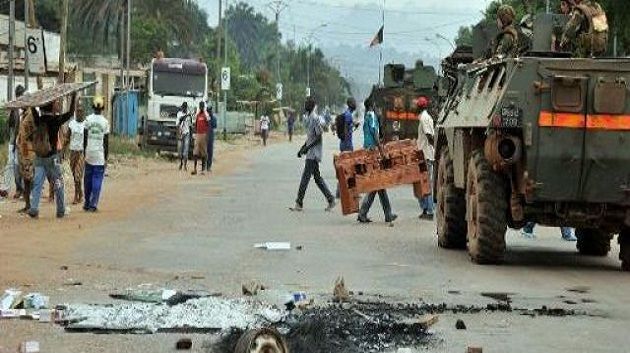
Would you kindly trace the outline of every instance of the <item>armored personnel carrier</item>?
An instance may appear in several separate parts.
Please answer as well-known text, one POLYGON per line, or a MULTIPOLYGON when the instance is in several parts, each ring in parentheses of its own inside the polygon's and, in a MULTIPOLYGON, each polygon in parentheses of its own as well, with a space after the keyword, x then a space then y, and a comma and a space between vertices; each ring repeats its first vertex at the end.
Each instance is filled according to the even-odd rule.
POLYGON ((563 226, 576 228, 577 250, 584 255, 605 256, 609 253, 611 240, 617 233, 623 270, 630 271, 630 98, 628 89, 630 80, 630 58, 574 59, 565 53, 549 53, 554 30, 564 18, 547 14, 535 20, 533 51, 519 58, 497 58, 479 61, 460 67, 455 84, 438 119, 438 139, 436 143, 436 170, 437 228, 438 242, 441 247, 467 249, 472 260, 481 264, 494 264, 502 262, 506 248, 505 234, 508 228, 520 229, 528 222, 557 227, 563 226))
POLYGON ((418 131, 418 112, 416 104, 417 97, 426 96, 432 101, 436 94, 435 86, 437 78, 436 70, 431 66, 425 66, 422 61, 417 61, 414 69, 406 69, 404 65, 398 64, 389 64, 384 67, 384 86, 375 85, 369 97, 374 101, 377 107, 383 142, 408 139, 416 139, 418 131))

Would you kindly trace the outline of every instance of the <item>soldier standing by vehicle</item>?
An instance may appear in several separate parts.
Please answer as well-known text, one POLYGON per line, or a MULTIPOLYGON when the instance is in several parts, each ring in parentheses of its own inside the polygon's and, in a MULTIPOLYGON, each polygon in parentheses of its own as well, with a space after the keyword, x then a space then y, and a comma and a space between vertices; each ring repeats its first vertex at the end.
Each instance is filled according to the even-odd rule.
POLYGON ((315 113, 316 102, 314 98, 309 96, 306 100, 305 105, 306 115, 305 122, 307 137, 306 141, 298 153, 298 157, 306 156, 305 166, 303 171, 295 206, 289 209, 292 211, 303 211, 303 202, 308 185, 312 176, 315 180, 315 183, 326 198, 328 205, 325 211, 331 211, 335 206, 335 200, 326 183, 320 174, 319 165, 321 161, 323 150, 323 127, 325 123, 321 117, 315 113))
POLYGON ((514 9, 508 5, 501 5, 497 12, 497 24, 500 31, 495 40, 493 51, 494 56, 514 57, 518 55, 519 45, 518 47, 519 35, 514 25, 516 14, 514 9))
MULTIPOLYGON (((364 137, 364 149, 377 149, 380 143, 379 138, 379 124, 374 109, 374 103, 368 98, 364 103, 366 111, 363 125, 364 137)), ((371 221, 368 217, 369 211, 374 201, 377 192, 385 215, 385 222, 390 223, 394 221, 398 216, 392 213, 390 201, 386 189, 381 190, 369 193, 365 196, 361 204, 358 218, 358 222, 363 223, 370 223, 371 221)))
POLYGON ((429 101, 427 97, 422 96, 417 99, 417 105, 420 111, 418 133, 418 148, 423 154, 426 161, 430 180, 429 182, 431 186, 431 193, 423 198, 419 199, 420 206, 422 210, 422 213, 419 217, 420 219, 433 220, 434 214, 433 181, 433 169, 435 157, 434 142, 435 144, 434 138, 435 134, 434 129, 434 122, 427 110, 429 105, 429 101))
POLYGON ((602 56, 606 53, 608 40, 608 32, 609 30, 606 13, 598 2, 586 0, 569 0, 573 6, 571 12, 569 21, 565 27, 560 44, 562 48, 573 47, 574 56, 582 58, 602 56))

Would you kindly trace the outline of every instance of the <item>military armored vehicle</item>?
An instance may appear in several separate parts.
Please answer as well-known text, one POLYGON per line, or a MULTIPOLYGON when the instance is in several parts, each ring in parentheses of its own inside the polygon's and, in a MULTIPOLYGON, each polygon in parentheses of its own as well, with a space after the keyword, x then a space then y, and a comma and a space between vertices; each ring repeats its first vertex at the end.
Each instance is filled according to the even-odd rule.
POLYGON ((416 139, 418 131, 418 110, 416 104, 417 97, 426 96, 432 101, 436 94, 435 86, 437 78, 436 70, 431 66, 425 66, 423 62, 419 60, 413 69, 408 69, 402 64, 389 64, 384 67, 384 86, 375 85, 369 97, 375 102, 378 112, 382 137, 385 142, 408 139, 416 139))
POLYGON ((520 229, 528 222, 557 227, 563 226, 576 228, 578 253, 594 256, 607 256, 613 235, 618 234, 622 268, 630 272, 630 96, 628 91, 630 80, 630 59, 573 59, 565 53, 542 52, 551 46, 552 31, 564 19, 549 15, 537 17, 533 32, 550 40, 534 39, 534 51, 519 58, 497 58, 475 62, 460 68, 455 85, 438 120, 438 137, 436 145, 436 162, 437 236, 440 247, 468 249, 472 261, 482 264, 502 263, 506 249, 506 228, 520 229))

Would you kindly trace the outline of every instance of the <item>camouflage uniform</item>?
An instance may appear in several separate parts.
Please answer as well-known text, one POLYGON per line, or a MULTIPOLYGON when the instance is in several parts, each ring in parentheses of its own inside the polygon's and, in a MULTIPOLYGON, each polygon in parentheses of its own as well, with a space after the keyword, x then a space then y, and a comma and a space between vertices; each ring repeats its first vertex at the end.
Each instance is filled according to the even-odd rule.
POLYGON ((516 14, 513 8, 508 5, 502 5, 497 12, 497 18, 501 21, 502 27, 495 40, 493 51, 493 56, 516 57, 519 53, 519 35, 514 24, 516 14))
POLYGON ((578 57, 601 56, 606 53, 608 40, 608 27, 606 13, 597 2, 585 0, 572 8, 569 21, 564 29, 561 42, 561 47, 566 48, 573 48, 574 56, 578 57))
POLYGON ((518 38, 518 33, 514 26, 511 25, 504 28, 498 35, 495 42, 496 43, 495 47, 493 51, 495 56, 514 57, 518 56, 519 51, 518 38))

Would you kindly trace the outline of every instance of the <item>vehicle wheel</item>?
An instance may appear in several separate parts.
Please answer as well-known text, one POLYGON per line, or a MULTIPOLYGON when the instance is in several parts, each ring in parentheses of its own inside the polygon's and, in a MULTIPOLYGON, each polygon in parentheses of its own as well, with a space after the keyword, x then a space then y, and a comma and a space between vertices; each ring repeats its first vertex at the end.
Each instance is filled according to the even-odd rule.
POLYGON ((622 263, 622 270, 630 273, 630 228, 626 228, 618 235, 618 240, 620 247, 620 251, 619 258, 622 263))
POLYGON ((577 228, 575 232, 577 240, 577 248, 580 254, 591 256, 607 256, 611 248, 610 241, 611 243, 612 235, 601 230, 592 228, 577 228))
POLYGON ((468 251, 472 261, 481 264, 497 264, 503 261, 506 247, 505 240, 505 234, 507 230, 507 213, 508 205, 505 190, 505 181, 502 176, 492 171, 489 164, 485 158, 481 150, 474 151, 469 163, 466 185, 467 233, 467 241, 468 251))
POLYGON ((440 158, 437 175, 437 185, 436 189, 437 197, 437 226, 438 244, 440 247, 452 249, 466 249, 466 210, 465 195, 463 191, 456 188, 454 182, 454 170, 453 163, 447 148, 442 151, 440 158))

